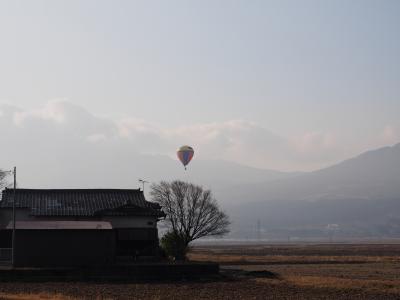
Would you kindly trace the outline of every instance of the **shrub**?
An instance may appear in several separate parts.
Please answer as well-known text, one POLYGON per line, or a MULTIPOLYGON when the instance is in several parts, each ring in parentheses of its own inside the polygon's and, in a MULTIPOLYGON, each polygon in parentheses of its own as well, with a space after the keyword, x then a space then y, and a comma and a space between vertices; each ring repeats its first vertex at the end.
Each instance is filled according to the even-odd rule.
POLYGON ((162 237, 160 242, 161 244, 162 249, 164 250, 168 257, 172 257, 175 260, 186 260, 186 256, 188 249, 188 244, 185 240, 183 236, 173 231, 169 231, 162 237))

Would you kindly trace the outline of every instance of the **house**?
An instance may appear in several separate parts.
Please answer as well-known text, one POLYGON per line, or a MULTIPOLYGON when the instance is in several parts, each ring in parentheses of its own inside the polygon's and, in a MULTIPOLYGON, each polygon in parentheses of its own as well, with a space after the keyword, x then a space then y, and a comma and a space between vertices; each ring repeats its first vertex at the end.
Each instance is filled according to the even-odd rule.
MULTIPOLYGON (((101 265, 114 263, 117 256, 125 256, 134 257, 142 255, 155 255, 158 247, 158 237, 157 222, 165 216, 158 204, 146 201, 143 192, 138 189, 123 190, 119 189, 16 189, 15 193, 16 219, 15 252, 14 262, 18 266, 60 266, 101 265)), ((11 248, 13 221, 12 223, 14 193, 14 189, 4 189, 0 203, 0 248, 11 248)))

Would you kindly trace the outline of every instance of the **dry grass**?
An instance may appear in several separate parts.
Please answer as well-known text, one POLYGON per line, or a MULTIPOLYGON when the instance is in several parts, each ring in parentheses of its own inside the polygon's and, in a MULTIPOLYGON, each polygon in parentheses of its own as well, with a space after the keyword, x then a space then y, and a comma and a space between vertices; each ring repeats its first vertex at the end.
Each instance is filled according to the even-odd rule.
POLYGON ((196 261, 215 261, 225 265, 248 264, 317 264, 321 263, 350 264, 379 262, 400 263, 400 257, 386 256, 379 257, 375 256, 320 256, 318 255, 302 256, 267 255, 260 256, 243 254, 237 255, 228 254, 200 253, 194 252, 189 255, 189 259, 196 261))
POLYGON ((320 276, 288 276, 284 278, 288 281, 288 282, 297 286, 308 287, 314 287, 332 289, 338 289, 342 290, 361 289, 366 291, 375 292, 379 292, 392 293, 400 295, 400 280, 382 280, 370 279, 366 280, 356 279, 347 279, 334 277, 320 276))
POLYGON ((0 300, 68 300, 77 299, 70 297, 59 294, 40 293, 36 294, 10 294, 0 293, 0 300))
POLYGON ((292 286, 302 289, 314 289, 328 291, 337 291, 338 295, 362 292, 370 294, 372 298, 380 296, 400 298, 400 245, 393 244, 389 245, 378 244, 376 245, 310 245, 258 246, 250 248, 242 247, 216 247, 209 249, 203 247, 193 250, 190 256, 192 260, 207 261, 218 261, 228 269, 240 269, 244 271, 260 271, 267 270, 279 275, 280 281, 260 278, 255 279, 258 283, 292 286))
MULTIPOLYGON (((297 285, 284 280, 270 279, 243 279, 241 280, 199 283, 200 282, 182 282, 174 284, 161 284, 157 283, 151 284, 88 284, 70 283, 65 289, 63 293, 66 296, 59 296, 46 291, 26 293, 17 293, 12 289, 19 288, 15 285, 10 285, 2 286, 2 289, 7 289, 10 291, 2 293, 4 297, 0 299, 58 299, 62 300, 67 299, 147 299, 156 300, 207 299, 256 299, 340 299, 366 299, 383 300, 399 299, 396 294, 388 293, 375 292, 371 290, 366 291, 346 288, 317 287, 306 285, 297 285)), ((51 290, 54 288, 60 288, 64 284, 56 283, 40 284, 40 289, 45 290, 51 290)), ((25 287, 31 289, 37 289, 37 285, 30 284, 25 287)))
POLYGON ((0 299, 54 299, 58 300, 85 299, 150 299, 154 300, 195 299, 386 299, 400 299, 400 245, 278 245, 273 246, 197 247, 190 254, 190 258, 199 261, 215 261, 221 263, 225 277, 215 281, 163 283, 110 284, 90 283, 0 283, 0 299), (275 279, 245 275, 268 270, 278 275, 275 279))

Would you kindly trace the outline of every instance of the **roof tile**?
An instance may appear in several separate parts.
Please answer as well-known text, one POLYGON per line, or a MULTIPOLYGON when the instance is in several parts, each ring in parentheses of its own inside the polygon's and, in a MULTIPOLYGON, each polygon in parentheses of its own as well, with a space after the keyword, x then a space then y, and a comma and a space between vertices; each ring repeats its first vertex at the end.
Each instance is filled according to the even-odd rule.
MULTIPOLYGON (((158 204, 146 201, 142 191, 133 189, 126 190, 120 189, 16 189, 16 201, 15 203, 17 208, 26 208, 31 210, 31 214, 35 216, 92 216, 100 214, 105 211, 121 208, 125 206, 136 207, 139 215, 152 215, 161 217, 165 215, 158 204)), ((13 204, 14 193, 14 189, 5 189, 2 193, 2 199, 0 202, 0 208, 11 208, 13 204)), ((130 209, 131 214, 136 212, 130 209)))

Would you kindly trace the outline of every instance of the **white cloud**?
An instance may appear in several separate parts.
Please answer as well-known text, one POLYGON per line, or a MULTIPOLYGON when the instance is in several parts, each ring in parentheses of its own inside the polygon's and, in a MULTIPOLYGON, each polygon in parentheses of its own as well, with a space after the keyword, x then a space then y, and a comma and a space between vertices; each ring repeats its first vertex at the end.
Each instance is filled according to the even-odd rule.
POLYGON ((281 160, 281 156, 288 150, 286 141, 282 138, 277 136, 253 122, 242 120, 231 120, 231 121, 192 125, 171 130, 168 132, 168 136, 177 142, 192 145, 206 158, 221 159, 230 160, 254 166, 276 168, 275 162, 281 160))
MULTIPOLYGON (((167 128, 143 119, 127 118, 120 120, 114 120, 96 116, 79 106, 64 100, 57 100, 48 103, 40 108, 32 110, 23 110, 6 106, 0 108, 3 114, 0 118, 4 122, 12 121, 1 130, 4 139, 13 132, 18 134, 9 137, 14 139, 38 142, 68 144, 69 148, 84 142, 101 147, 110 147, 116 151, 122 151, 127 148, 138 153, 168 155, 175 158, 175 152, 178 147, 184 144, 192 145, 196 150, 195 158, 206 159, 219 159, 228 160, 251 166, 284 170, 307 170, 321 167, 347 157, 338 157, 344 153, 338 149, 340 144, 333 133, 316 131, 293 137, 285 138, 271 132, 254 122, 243 120, 232 120, 220 122, 193 124, 172 128, 167 128)), ((394 138, 393 130, 385 129, 386 138, 394 138)), ((56 152, 62 154, 62 149, 56 152)))
POLYGON ((383 143, 388 144, 394 144, 400 142, 400 130, 394 126, 392 125, 386 125, 382 131, 380 137, 383 143))
POLYGON ((162 131, 160 127, 153 124, 144 120, 135 118, 127 118, 117 122, 117 124, 120 135, 123 137, 130 137, 134 136, 138 134, 147 134, 152 133, 150 134, 160 133, 160 131, 162 131))
POLYGON ((114 121, 96 116, 79 106, 65 100, 55 100, 47 103, 42 107, 31 110, 13 109, 15 110, 8 109, 15 126, 40 133, 42 131, 47 132, 51 131, 55 134, 60 134, 77 136, 86 139, 90 136, 102 134, 105 138, 110 138, 116 136, 118 133, 118 126, 114 121))
POLYGON ((331 148, 335 146, 335 136, 331 133, 317 132, 308 132, 299 137, 294 138, 294 145, 298 150, 299 152, 304 153, 315 153, 319 151, 323 151, 331 148))
POLYGON ((87 138, 87 139, 89 142, 93 142, 94 143, 103 141, 107 140, 107 137, 103 134, 92 134, 94 135, 89 135, 87 138))
POLYGON ((66 101, 60 100, 49 101, 43 108, 36 109, 29 111, 23 111, 15 112, 14 117, 14 121, 17 126, 22 126, 31 119, 40 119, 44 120, 53 121, 57 123, 61 123, 65 122, 67 116, 66 113, 66 101))

